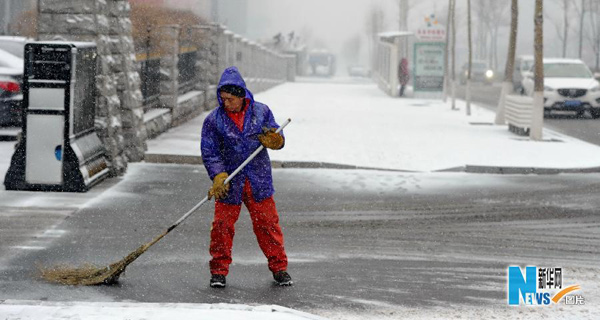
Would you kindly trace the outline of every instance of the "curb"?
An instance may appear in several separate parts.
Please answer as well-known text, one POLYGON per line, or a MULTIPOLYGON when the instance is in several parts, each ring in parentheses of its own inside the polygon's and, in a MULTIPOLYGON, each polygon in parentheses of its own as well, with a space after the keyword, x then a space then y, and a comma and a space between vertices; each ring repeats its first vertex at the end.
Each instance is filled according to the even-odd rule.
MULTIPOLYGON (((271 161, 272 168, 297 168, 320 169, 340 169, 363 170, 373 170, 382 171, 416 173, 417 171, 369 167, 368 167, 322 162, 312 162, 290 161, 271 161)), ((157 154, 150 154, 146 153, 144 161, 147 163, 174 164, 184 164, 199 165, 203 164, 201 156, 187 155, 157 154)))
POLYGON ((496 174, 528 174, 547 175, 565 173, 595 173, 600 172, 600 167, 576 168, 548 168, 526 167, 511 167, 489 166, 480 166, 466 165, 464 172, 469 173, 496 174))
POLYGON ((163 303, 141 302, 100 302, 78 301, 49 301, 27 300, 9 300, 0 300, 0 315, 8 315, 8 319, 78 319, 87 317, 96 319, 102 314, 109 319, 123 319, 122 315, 117 317, 114 313, 119 312, 125 315, 135 313, 140 314, 131 318, 136 319, 165 319, 165 314, 184 311, 194 318, 202 318, 213 319, 231 316, 233 311, 238 313, 233 315, 235 319, 244 319, 250 317, 254 320, 261 315, 269 319, 286 318, 313 320, 327 320, 326 318, 305 312, 277 305, 259 305, 255 306, 240 304, 216 303, 212 304, 202 303, 163 303))
MULTIPOLYGON (((596 173, 600 172, 600 166, 596 167, 580 168, 554 168, 520 167, 488 166, 472 165, 461 166, 438 170, 430 171, 433 172, 459 172, 481 174, 508 174, 523 175, 527 174, 546 175, 565 173, 596 173)), ((272 168, 283 169, 289 168, 292 169, 322 169, 365 170, 372 170, 390 172, 415 173, 424 173, 428 171, 421 171, 368 167, 322 162, 283 161, 271 161, 272 168)), ((145 158, 145 162, 150 163, 173 164, 184 164, 199 165, 203 164, 201 156, 187 155, 157 154, 146 154, 145 158)))
POLYGON ((203 163, 201 156, 185 155, 160 154, 150 154, 146 153, 145 156, 145 162, 150 163, 173 164, 186 164, 199 165, 203 163))

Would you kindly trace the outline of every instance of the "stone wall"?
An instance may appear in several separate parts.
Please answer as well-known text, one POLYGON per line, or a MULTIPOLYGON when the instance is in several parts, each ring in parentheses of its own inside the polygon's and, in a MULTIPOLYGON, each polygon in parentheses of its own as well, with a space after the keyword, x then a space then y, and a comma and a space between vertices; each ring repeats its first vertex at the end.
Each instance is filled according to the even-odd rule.
POLYGON ((143 159, 146 148, 146 132, 143 122, 142 95, 140 89, 140 79, 135 64, 134 47, 131 35, 130 8, 127 0, 40 0, 38 8, 39 13, 38 26, 39 40, 56 40, 96 42, 98 52, 97 87, 98 92, 96 116, 96 129, 106 148, 112 176, 125 173, 128 161, 139 161, 143 159))

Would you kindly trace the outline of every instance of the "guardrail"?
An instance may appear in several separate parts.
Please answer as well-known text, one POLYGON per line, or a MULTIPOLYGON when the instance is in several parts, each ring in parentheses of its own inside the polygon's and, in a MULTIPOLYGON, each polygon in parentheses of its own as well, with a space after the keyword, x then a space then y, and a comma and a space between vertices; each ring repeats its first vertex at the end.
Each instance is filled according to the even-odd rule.
POLYGON ((514 95, 507 95, 505 102, 505 116, 509 127, 509 131, 519 135, 529 135, 532 120, 533 104, 533 98, 528 96, 514 95))

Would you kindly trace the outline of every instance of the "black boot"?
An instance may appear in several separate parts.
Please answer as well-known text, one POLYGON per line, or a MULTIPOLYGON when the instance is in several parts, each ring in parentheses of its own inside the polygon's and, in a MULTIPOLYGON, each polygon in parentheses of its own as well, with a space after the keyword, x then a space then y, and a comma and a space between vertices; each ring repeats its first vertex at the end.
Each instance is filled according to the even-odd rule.
POLYGON ((224 288, 226 285, 226 277, 223 275, 216 274, 212 274, 211 276, 210 283, 210 287, 215 288, 224 288))
POLYGON ((290 286, 294 283, 293 282, 291 277, 287 271, 281 271, 277 272, 274 272, 273 275, 274 279, 278 285, 283 286, 290 286))

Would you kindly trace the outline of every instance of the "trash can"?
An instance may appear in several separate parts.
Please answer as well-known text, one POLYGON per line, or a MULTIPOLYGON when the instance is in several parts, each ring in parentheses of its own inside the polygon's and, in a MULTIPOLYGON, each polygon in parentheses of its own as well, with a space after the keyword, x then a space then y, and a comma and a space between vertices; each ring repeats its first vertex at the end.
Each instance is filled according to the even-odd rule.
POLYGON ((94 129, 96 102, 96 47, 95 43, 71 42, 33 42, 25 45, 23 91, 23 125, 22 136, 13 155, 4 183, 7 190, 55 191, 84 192, 107 176, 109 172, 105 155, 105 149, 94 129))

